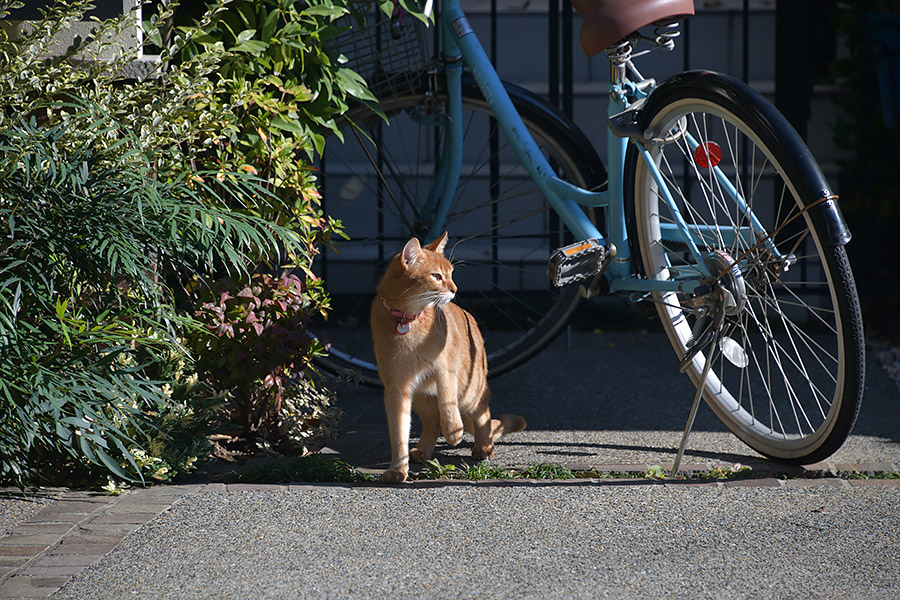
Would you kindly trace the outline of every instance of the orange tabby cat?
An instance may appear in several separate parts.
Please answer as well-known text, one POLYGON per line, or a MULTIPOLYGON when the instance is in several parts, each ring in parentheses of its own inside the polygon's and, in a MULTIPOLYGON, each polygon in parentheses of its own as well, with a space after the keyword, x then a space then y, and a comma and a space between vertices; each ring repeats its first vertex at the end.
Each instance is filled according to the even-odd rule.
POLYGON ((431 459, 437 439, 442 433, 448 443, 455 446, 461 441, 464 429, 474 435, 473 457, 478 460, 493 457, 493 439, 525 428, 525 419, 516 415, 502 415, 500 419, 491 419, 488 403, 490 395, 486 380, 487 368, 483 339, 473 317, 451 302, 457 290, 452 278, 453 266, 442 254, 448 237, 446 232, 439 239, 424 247, 413 237, 393 260, 377 286, 377 294, 371 308, 371 326, 379 372, 385 387, 385 400, 392 450, 391 467, 383 475, 383 480, 398 482, 407 479, 409 459, 420 462, 431 459), (410 410, 415 409, 424 426, 417 448, 409 450, 410 410))

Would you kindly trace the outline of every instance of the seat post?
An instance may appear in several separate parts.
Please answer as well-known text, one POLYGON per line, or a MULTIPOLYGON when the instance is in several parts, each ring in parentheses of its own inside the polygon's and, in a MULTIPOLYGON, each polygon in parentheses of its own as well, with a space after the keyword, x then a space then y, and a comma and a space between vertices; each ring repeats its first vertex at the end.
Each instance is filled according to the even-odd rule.
POLYGON ((610 64, 611 71, 610 76, 611 90, 626 83, 626 75, 627 63, 631 56, 633 48, 633 42, 628 38, 624 38, 606 49, 610 64))
POLYGON ((624 63, 614 60, 610 60, 611 68, 610 81, 614 87, 624 84, 626 77, 626 67, 624 63))

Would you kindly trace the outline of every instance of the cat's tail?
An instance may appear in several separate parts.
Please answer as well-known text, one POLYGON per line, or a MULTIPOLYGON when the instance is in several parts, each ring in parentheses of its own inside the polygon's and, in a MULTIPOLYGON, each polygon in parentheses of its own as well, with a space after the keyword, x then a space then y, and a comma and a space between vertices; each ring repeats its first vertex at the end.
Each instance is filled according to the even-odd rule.
POLYGON ((521 431, 525 429, 527 424, 524 418, 518 415, 506 413, 507 414, 500 415, 499 419, 491 419, 491 436, 494 441, 505 435, 521 431))

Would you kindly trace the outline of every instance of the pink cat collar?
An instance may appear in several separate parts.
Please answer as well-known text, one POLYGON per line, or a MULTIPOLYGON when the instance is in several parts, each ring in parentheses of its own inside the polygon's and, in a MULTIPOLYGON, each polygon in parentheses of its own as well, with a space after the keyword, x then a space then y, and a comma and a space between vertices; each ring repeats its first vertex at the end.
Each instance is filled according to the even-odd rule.
POLYGON ((410 323, 422 315, 424 311, 421 311, 415 314, 406 313, 392 308, 383 300, 384 305, 391 315, 400 319, 400 320, 395 329, 396 329, 397 333, 403 335, 407 334, 410 330, 410 323))

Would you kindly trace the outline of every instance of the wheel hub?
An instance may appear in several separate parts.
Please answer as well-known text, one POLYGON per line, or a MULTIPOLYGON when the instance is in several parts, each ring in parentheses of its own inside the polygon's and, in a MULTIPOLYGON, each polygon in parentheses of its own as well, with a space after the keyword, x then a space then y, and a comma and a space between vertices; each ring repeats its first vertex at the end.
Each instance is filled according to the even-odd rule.
POLYGON ((735 366, 746 367, 746 356, 735 341, 723 335, 726 317, 739 315, 747 305, 746 283, 739 267, 728 253, 722 250, 714 250, 706 256, 705 263, 713 277, 703 282, 710 284, 710 291, 695 301, 694 308, 696 315, 691 337, 688 341, 685 354, 681 362, 680 369, 683 373, 691 364, 696 354, 717 340, 723 353, 735 366))
POLYGON ((722 250, 714 250, 706 257, 705 261, 708 268, 713 275, 717 284, 713 291, 721 296, 721 302, 726 316, 735 316, 743 311, 747 303, 746 283, 739 267, 728 253, 722 250))

